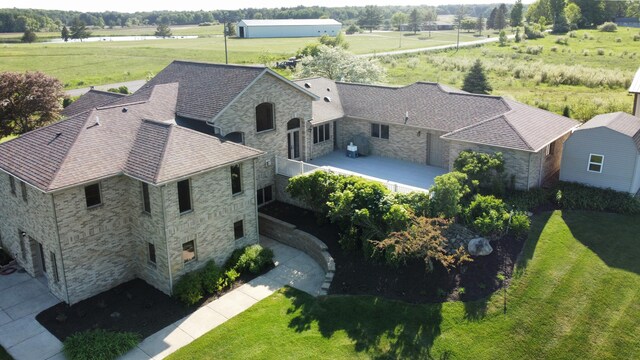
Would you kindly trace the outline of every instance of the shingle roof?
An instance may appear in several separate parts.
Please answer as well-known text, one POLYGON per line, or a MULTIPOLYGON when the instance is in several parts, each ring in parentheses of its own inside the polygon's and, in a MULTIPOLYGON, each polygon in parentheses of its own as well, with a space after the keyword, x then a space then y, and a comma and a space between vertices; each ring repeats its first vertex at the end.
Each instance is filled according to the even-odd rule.
POLYGON ((333 25, 341 25, 341 23, 333 19, 262 19, 258 20, 250 19, 241 20, 245 25, 250 26, 310 26, 333 25))
POLYGON ((176 111, 178 116, 201 120, 211 120, 220 112, 265 71, 265 67, 242 66, 179 61, 173 61, 138 91, 133 96, 142 96, 152 87, 159 84, 174 83, 180 83, 176 111))
POLYGON ((313 101, 312 106, 312 110, 313 118, 311 122, 312 124, 316 124, 341 118, 344 116, 343 108, 336 84, 334 81, 320 77, 315 78, 305 79, 294 81, 297 85, 318 96, 321 99, 313 101))
POLYGON ((173 122, 178 94, 178 84, 163 84, 147 90, 148 100, 119 105, 112 104, 89 111, 47 127, 33 131, 0 145, 0 168, 30 183, 44 191, 52 191, 124 173, 138 179, 154 184, 158 184, 201 171, 215 168, 230 162, 238 161, 258 156, 262 152, 179 127, 173 122))
POLYGON ((640 118, 623 112, 616 112, 596 116, 581 126, 575 131, 578 131, 600 127, 604 127, 620 133, 627 136, 631 137, 640 152, 640 118))
POLYGON ((79 97, 79 98, 61 111, 61 115, 67 117, 71 117, 84 112, 113 102, 125 96, 124 94, 108 92, 93 89, 88 92, 79 97))

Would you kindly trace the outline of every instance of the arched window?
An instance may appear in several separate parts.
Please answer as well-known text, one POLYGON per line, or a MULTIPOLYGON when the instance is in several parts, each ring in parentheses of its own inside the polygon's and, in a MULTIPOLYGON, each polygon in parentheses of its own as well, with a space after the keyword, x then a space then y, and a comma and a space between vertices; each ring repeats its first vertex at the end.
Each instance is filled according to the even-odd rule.
POLYGON ((244 144, 244 133, 240 132, 232 132, 224 136, 224 139, 236 143, 240 144, 244 144))
POLYGON ((259 132, 274 129, 274 105, 271 103, 260 103, 256 108, 256 131, 259 132))
POLYGON ((300 128, 300 120, 299 118, 296 118, 289 120, 287 124, 287 130, 297 129, 300 128))

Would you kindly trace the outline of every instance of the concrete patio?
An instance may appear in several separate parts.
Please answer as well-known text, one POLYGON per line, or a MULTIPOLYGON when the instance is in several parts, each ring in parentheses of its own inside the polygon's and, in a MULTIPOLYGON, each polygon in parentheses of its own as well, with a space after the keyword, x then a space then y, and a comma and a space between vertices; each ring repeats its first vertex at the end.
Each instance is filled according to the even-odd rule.
POLYGON ((336 169, 341 172, 350 173, 357 175, 362 175, 384 181, 388 181, 412 187, 423 189, 429 189, 433 183, 433 179, 438 176, 448 172, 446 169, 433 166, 423 165, 406 161, 372 155, 355 158, 351 158, 347 157, 344 151, 335 151, 324 156, 309 161, 309 163, 318 166, 324 166, 336 169))
MULTIPOLYGON (((162 359, 240 313, 284 286, 288 285, 317 296, 325 277, 325 272, 312 258, 300 251, 268 238, 261 237, 261 244, 272 249, 274 253, 275 268, 204 306, 188 316, 170 325, 145 339, 135 348, 120 359, 162 359)), ((35 320, 35 316, 42 311, 60 302, 40 281, 25 273, 16 272, 10 275, 0 277, 0 344, 16 360, 63 360, 62 343, 35 320)))

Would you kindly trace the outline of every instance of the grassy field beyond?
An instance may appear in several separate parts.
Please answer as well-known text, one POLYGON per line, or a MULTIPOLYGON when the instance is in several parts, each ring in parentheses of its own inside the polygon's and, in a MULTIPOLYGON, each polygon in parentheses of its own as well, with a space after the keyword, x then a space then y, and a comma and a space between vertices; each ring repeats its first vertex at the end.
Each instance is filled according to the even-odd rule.
POLYGON ((337 296, 315 299, 294 289, 285 289, 266 299, 175 353, 168 359, 295 359, 301 357, 319 359, 376 358, 532 359, 640 359, 640 265, 640 247, 637 240, 640 224, 638 217, 582 212, 556 212, 536 216, 517 274, 506 294, 506 309, 503 294, 499 292, 485 302, 414 305, 371 297, 337 296))

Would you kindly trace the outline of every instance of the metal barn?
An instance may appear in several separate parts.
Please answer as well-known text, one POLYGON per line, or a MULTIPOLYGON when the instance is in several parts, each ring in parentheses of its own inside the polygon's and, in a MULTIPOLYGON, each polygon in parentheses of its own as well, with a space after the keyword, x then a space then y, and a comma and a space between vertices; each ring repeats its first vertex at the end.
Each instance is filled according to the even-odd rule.
POLYGON ((288 20, 242 20, 237 25, 237 35, 241 38, 272 38, 295 37, 318 37, 324 34, 331 36, 335 36, 341 31, 342 23, 332 19, 290 19, 288 20))

